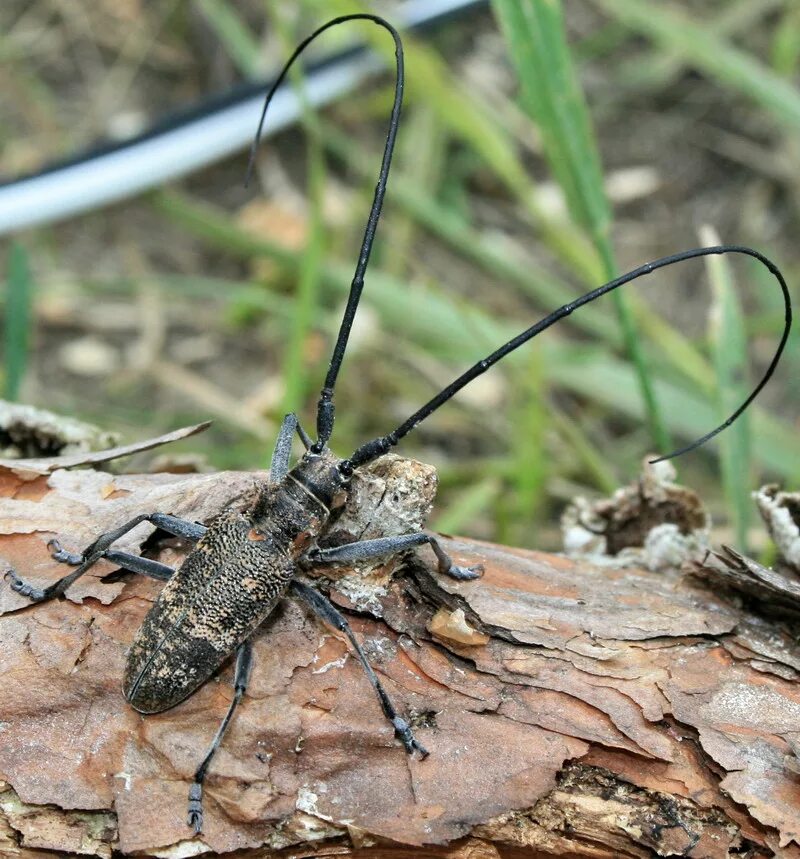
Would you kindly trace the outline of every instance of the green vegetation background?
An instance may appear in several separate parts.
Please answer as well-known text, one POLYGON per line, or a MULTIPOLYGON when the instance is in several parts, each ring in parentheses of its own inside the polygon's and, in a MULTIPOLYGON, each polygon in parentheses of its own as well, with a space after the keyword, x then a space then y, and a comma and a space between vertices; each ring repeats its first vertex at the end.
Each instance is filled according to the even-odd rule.
MULTIPOLYGON (((343 456, 368 437, 387 431, 469 365, 555 307, 647 259, 718 240, 753 245, 778 261, 791 284, 797 271, 800 8, 790 0, 719 0, 712 2, 625 0, 493 0, 492 5, 423 39, 407 37, 407 99, 395 164, 359 319, 341 377, 334 447, 343 456)), ((2 251, 5 396, 69 413, 136 439, 209 416, 216 420, 212 433, 183 444, 219 468, 263 468, 280 415, 293 408, 313 427, 313 407, 343 305, 374 183, 393 89, 389 74, 262 146, 254 188, 243 190, 244 155, 124 205, 17 236, 2 251)), ((411 436, 398 452, 436 463, 443 481, 433 527, 528 546, 556 548, 558 512, 574 494, 607 493, 636 476, 643 456, 701 435, 734 409, 767 363, 783 324, 780 295, 768 275, 753 263, 692 262, 640 281, 580 311, 483 377, 411 436)), ((0 9, 0 172, 11 176, 70 154, 102 137, 135 129, 246 77, 258 77, 279 66, 295 42, 330 15, 367 9, 355 2, 238 2, 215 0, 58 4, 12 0, 0 9)), ((719 525, 717 536, 741 547, 756 541, 749 491, 768 478, 796 486, 798 355, 795 335, 775 380, 750 414, 706 448, 677 462, 682 481, 700 490, 719 525)), ((365 37, 390 61, 392 48, 384 32, 365 24, 332 31, 317 47, 323 54, 365 37)), ((391 17, 397 3, 376 3, 370 8, 391 17)))

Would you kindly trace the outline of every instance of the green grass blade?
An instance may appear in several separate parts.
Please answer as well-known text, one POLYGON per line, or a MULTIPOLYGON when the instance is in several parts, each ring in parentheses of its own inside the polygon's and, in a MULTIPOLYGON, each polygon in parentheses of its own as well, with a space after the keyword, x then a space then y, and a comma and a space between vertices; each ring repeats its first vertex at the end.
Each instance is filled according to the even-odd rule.
MULTIPOLYGON (((552 362, 553 380, 570 390, 612 410, 617 414, 640 420, 643 416, 641 401, 637 396, 632 369, 595 349, 566 348, 560 344, 547 343, 548 361, 552 362)), ((800 467, 797 463, 796 450, 796 433, 787 422, 776 418, 755 405, 751 410, 754 450, 754 454, 760 464, 789 480, 800 480, 800 467)), ((716 405, 708 396, 668 381, 656 378, 655 383, 656 391, 670 422, 670 429, 675 435, 687 440, 699 437, 718 423, 716 405)), ((702 449, 715 452, 715 441, 702 449)))
MULTIPOLYGON (((712 288, 712 302, 708 328, 708 333, 716 376, 717 419, 720 423, 728 417, 746 397, 750 389, 747 380, 748 361, 745 322, 728 260, 720 255, 704 259, 712 288)), ((751 510, 750 489, 753 475, 749 426, 749 414, 745 413, 720 436, 719 443, 723 487, 738 547, 742 551, 747 552, 747 536, 751 510)), ((701 240, 705 245, 721 244, 719 236, 707 226, 701 233, 701 240)))
MULTIPOLYGON (((493 7, 507 42, 520 82, 523 99, 528 110, 538 124, 547 160, 565 195, 572 218, 588 232, 601 259, 604 278, 608 280, 618 274, 610 237, 611 213, 605 192, 600 160, 589 117, 568 47, 561 4, 552 0, 493 0, 493 7)), ((619 317, 626 349, 636 368, 641 393, 655 445, 665 453, 670 446, 669 436, 654 394, 651 377, 628 304, 622 295, 615 292, 612 298, 619 317)))
POLYGON ((5 354, 4 395, 7 400, 14 401, 18 399, 21 386, 28 364, 31 327, 32 323, 32 298, 33 288, 28 253, 22 245, 15 243, 10 248, 8 267, 6 309, 5 316, 5 354))
MULTIPOLYGON (((400 207, 420 224, 429 234, 434 235, 493 277, 517 288, 534 299, 545 309, 552 310, 574 298, 574 289, 523 253, 518 243, 493 233, 485 233, 473 228, 453 206, 445 206, 408 175, 395 173, 391 196, 393 205, 400 207)), ((713 391, 713 372, 707 360, 686 337, 650 309, 647 304, 634 295, 628 295, 627 301, 635 313, 636 321, 647 343, 658 347, 665 360, 705 390, 713 391)), ((599 338, 615 349, 623 345, 618 326, 607 314, 599 311, 570 315, 564 322, 599 338)), ((322 134, 326 147, 352 169, 366 179, 370 179, 363 160, 350 144, 350 140, 330 123, 322 121, 322 134)))
POLYGON ((800 7, 795 3, 788 3, 785 8, 779 24, 775 32, 771 47, 771 63, 773 68, 779 75, 788 78, 795 74, 800 60, 800 7))
MULTIPOLYGON (((448 137, 443 131, 437 117, 429 105, 419 104, 408 111, 405 118, 407 134, 400 140, 399 160, 408 165, 408 180, 418 186, 428 188, 434 197, 441 181, 443 167, 445 163, 448 137)), ((385 232, 392 237, 385 250, 385 269, 396 277, 414 269, 417 257, 414 247, 419 225, 413 215, 404 208, 397 212, 390 211, 384 216, 387 220, 385 232)), ((363 160, 354 153, 350 144, 345 150, 353 156, 352 160, 363 166, 363 160)), ((405 175, 397 184, 406 184, 405 175)))
MULTIPOLYGON (((391 205, 400 207, 429 233, 436 236, 458 252, 496 278, 507 280, 550 310, 563 304, 574 298, 574 288, 559 279, 531 258, 521 255, 517 244, 491 233, 484 233, 471 226, 462 214, 453 207, 445 205, 433 197, 428 190, 407 173, 393 172, 390 194, 391 205)), ((331 124, 322 121, 323 138, 328 149, 367 181, 374 181, 374 177, 365 164, 359 152, 353 149, 350 139, 331 124)), ((602 315, 585 314, 568 317, 569 324, 601 337, 616 346, 620 344, 617 326, 602 315)))
POLYGON ((667 322, 644 302, 638 302, 634 305, 637 325, 648 343, 658 347, 658 354, 664 356, 664 362, 674 367, 701 390, 710 393, 714 390, 714 372, 705 357, 690 340, 667 322))
POLYGON ((610 457, 597 448, 584 431, 581 421, 574 419, 555 404, 550 404, 550 417, 554 427, 560 437, 570 445, 570 457, 583 466, 588 476, 598 490, 606 494, 612 494, 621 483, 608 464, 610 457))
POLYGON ((611 214, 603 186, 601 166, 582 93, 575 74, 565 36, 560 3, 537 0, 493 0, 493 7, 505 38, 519 79, 525 106, 537 123, 548 163, 565 194, 571 215, 591 236, 596 245, 607 241, 611 222, 611 214))
POLYGON ((800 94, 792 84, 775 73, 754 58, 732 46, 711 27, 698 25, 688 12, 679 11, 675 6, 641 0, 592 0, 595 4, 632 29, 652 39, 661 46, 681 56, 688 65, 717 79, 720 83, 749 97, 768 111, 777 119, 794 128, 800 127, 800 94))
MULTIPOLYGON (((685 71, 686 63, 684 57, 673 50, 654 49, 648 45, 644 50, 619 64, 614 77, 624 91, 665 89, 685 71)), ((727 39, 763 26, 763 21, 785 5, 785 0, 759 0, 758 4, 750 0, 738 0, 727 5, 713 10, 711 20, 703 26, 713 29, 718 36, 727 39)), ((614 20, 618 27, 622 23, 614 20)))
POLYGON ((232 5, 224 0, 196 0, 197 6, 222 44, 231 60, 243 75, 251 77, 258 71, 260 56, 259 46, 257 41, 232 5))
POLYGON ((446 509, 435 516, 432 525, 433 530, 440 533, 451 534, 457 533, 471 521, 490 510, 502 489, 502 483, 496 476, 492 475, 458 490, 457 500, 446 509))
POLYGON ((532 533, 534 525, 541 517, 541 510, 545 502, 547 482, 551 469, 550 458, 547 454, 547 437, 550 426, 549 393, 547 384, 548 376, 541 351, 536 349, 525 350, 521 371, 512 374, 511 383, 514 393, 513 403, 509 415, 510 424, 513 428, 510 440, 510 455, 515 463, 512 483, 514 488, 512 508, 514 513, 513 520, 523 526, 524 533, 511 535, 515 545, 520 538, 531 542, 536 536, 532 533))
POLYGON ((281 408, 284 413, 297 411, 305 403, 308 390, 308 372, 305 361, 308 340, 315 324, 321 280, 321 267, 325 245, 325 233, 322 215, 322 198, 326 172, 321 147, 318 141, 309 143, 308 168, 308 188, 310 205, 308 237, 300 263, 295 301, 288 342, 283 360, 284 395, 281 408))

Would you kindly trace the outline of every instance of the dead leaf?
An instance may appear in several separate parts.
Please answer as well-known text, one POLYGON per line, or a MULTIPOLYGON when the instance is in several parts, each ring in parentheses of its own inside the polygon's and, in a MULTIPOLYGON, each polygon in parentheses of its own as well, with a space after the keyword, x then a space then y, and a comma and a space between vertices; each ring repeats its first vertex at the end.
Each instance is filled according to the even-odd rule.
POLYGON ((99 464, 147 450, 189 437, 205 430, 211 425, 209 421, 182 428, 152 439, 94 452, 84 452, 63 456, 21 459, 0 458, 0 467, 24 474, 49 474, 59 469, 67 469, 79 466, 99 464))
POLYGON ((677 568, 684 562, 702 553, 707 546, 711 527, 711 518, 695 491, 675 483, 676 471, 670 462, 651 463, 645 458, 640 478, 630 485, 617 490, 611 498, 590 501, 582 497, 575 498, 562 515, 561 526, 565 551, 572 557, 617 565, 641 566, 654 571, 677 568))

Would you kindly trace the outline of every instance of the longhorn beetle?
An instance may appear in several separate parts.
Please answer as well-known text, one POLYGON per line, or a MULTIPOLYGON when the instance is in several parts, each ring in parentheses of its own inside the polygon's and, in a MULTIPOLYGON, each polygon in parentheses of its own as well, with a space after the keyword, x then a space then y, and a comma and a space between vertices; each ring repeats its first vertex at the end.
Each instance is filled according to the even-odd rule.
POLYGON ((246 689, 251 668, 251 639, 286 594, 300 598, 323 620, 346 635, 380 701, 384 713, 408 753, 429 754, 391 702, 344 617, 323 594, 296 577, 304 567, 381 559, 428 543, 436 556, 439 573, 462 581, 481 575, 481 567, 465 568, 454 563, 433 535, 425 532, 360 541, 333 548, 318 548, 314 542, 334 510, 344 503, 353 472, 380 457, 476 377, 572 311, 641 276, 677 262, 713 254, 741 253, 760 261, 779 282, 785 303, 785 330, 766 373, 747 399, 724 423, 692 443, 653 462, 674 457, 695 448, 726 428, 745 410, 771 377, 786 344, 791 324, 791 302, 786 282, 777 267, 760 252, 746 247, 730 245, 694 249, 650 262, 564 305, 472 366, 391 432, 361 445, 347 458, 341 459, 328 448, 334 424, 334 390, 357 308, 383 202, 400 117, 404 80, 403 52, 400 36, 390 23, 376 15, 359 13, 337 17, 324 24, 298 45, 266 96, 248 167, 250 177, 269 103, 297 57, 313 39, 332 26, 355 20, 368 20, 388 31, 394 41, 396 61, 394 100, 378 179, 348 299, 317 408, 316 439, 309 437, 292 413, 283 419, 272 458, 269 481, 260 487, 255 504, 244 512, 224 511, 207 527, 160 512, 143 514, 101 536, 79 554, 68 553, 55 540, 50 543, 53 558, 77 568, 42 590, 24 581, 13 570, 5 574, 14 590, 38 603, 61 596, 71 584, 103 556, 126 570, 167 581, 136 635, 128 655, 123 687, 126 700, 142 714, 159 713, 178 704, 203 685, 235 650, 236 655, 233 701, 195 775, 188 796, 188 824, 199 834, 202 826, 202 788, 209 764, 246 689), (177 571, 156 561, 111 549, 115 541, 143 521, 196 544, 177 571), (300 461, 290 468, 290 448, 296 431, 306 449, 300 461))

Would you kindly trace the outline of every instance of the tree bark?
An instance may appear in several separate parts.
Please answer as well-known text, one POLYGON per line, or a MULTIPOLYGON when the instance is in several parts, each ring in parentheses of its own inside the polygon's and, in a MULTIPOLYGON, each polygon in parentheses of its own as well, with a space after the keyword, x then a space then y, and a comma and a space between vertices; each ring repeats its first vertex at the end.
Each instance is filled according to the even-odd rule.
MULTIPOLYGON (((184 822, 190 779, 231 700, 232 665, 181 705, 158 716, 141 716, 128 706, 119 691, 126 649, 161 585, 101 563, 72 587, 66 600, 31 606, 4 583, 0 591, 0 853, 3 857, 109 856, 274 855, 422 856, 479 859, 494 857, 800 857, 800 654, 794 621, 767 617, 760 602, 729 596, 675 570, 655 573, 463 540, 443 541, 458 563, 485 565, 483 579, 461 584, 438 575, 428 549, 382 568, 326 571, 319 584, 344 609, 394 701, 412 720, 429 758, 409 757, 397 742, 359 665, 340 637, 288 599, 257 637, 251 686, 205 782, 205 831, 195 840, 184 822)), ((260 474, 115 475, 89 470, 37 474, 0 469, 0 557, 21 575, 43 584, 65 573, 45 549, 50 536, 75 549, 140 512, 159 510, 206 523, 227 506, 245 505, 260 474)), ((328 536, 331 541, 411 529, 425 517, 436 486, 430 468, 389 457, 355 488, 353 503, 328 536)), ((187 547, 143 524, 118 546, 176 565, 187 547)), ((695 568, 712 577, 713 565, 695 568)))

